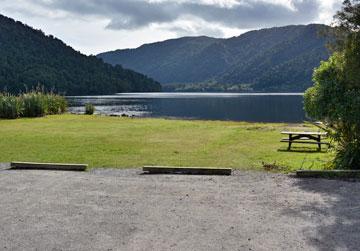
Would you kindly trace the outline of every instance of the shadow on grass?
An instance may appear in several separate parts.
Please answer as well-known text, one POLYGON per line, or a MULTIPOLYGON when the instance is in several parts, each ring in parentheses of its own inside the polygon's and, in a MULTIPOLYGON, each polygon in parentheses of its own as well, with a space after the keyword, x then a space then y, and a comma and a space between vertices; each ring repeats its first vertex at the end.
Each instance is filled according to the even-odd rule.
POLYGON ((280 152, 285 152, 302 153, 327 153, 328 151, 328 149, 326 148, 322 148, 320 151, 318 148, 312 147, 296 147, 292 146, 290 150, 286 147, 279 148, 277 151, 280 152))
POLYGON ((359 180, 355 181, 334 180, 316 179, 304 179, 296 178, 295 185, 300 189, 317 195, 321 195, 322 200, 318 199, 315 201, 305 203, 303 206, 294 210, 286 210, 286 213, 294 217, 301 217, 305 220, 310 221, 315 224, 315 229, 308 227, 303 230, 308 240, 309 244, 317 250, 359 250, 360 244, 360 240, 359 236, 360 230, 360 197, 359 192, 360 188, 360 184, 359 180))

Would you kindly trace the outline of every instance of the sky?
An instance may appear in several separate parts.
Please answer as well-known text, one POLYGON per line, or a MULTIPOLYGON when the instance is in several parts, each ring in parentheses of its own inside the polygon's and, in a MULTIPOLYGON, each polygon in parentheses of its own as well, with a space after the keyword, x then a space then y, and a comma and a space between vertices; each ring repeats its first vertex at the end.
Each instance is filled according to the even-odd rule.
POLYGON ((239 35, 250 30, 295 24, 301 24, 318 23, 331 24, 333 15, 341 6, 341 0, 0 0, 0 14, 10 17, 55 36, 82 53, 89 55, 117 49, 135 48, 143 44, 185 36, 197 36, 202 35, 225 38, 239 35))

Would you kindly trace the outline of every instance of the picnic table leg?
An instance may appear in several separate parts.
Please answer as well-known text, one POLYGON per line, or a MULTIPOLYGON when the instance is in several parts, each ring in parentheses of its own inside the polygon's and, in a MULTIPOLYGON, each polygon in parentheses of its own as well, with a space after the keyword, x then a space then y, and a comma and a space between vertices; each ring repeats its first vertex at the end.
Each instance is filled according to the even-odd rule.
POLYGON ((289 134, 289 139, 288 152, 291 148, 292 142, 292 134, 289 134))
POLYGON ((321 151, 321 135, 318 135, 318 140, 317 138, 318 144, 318 150, 321 151))

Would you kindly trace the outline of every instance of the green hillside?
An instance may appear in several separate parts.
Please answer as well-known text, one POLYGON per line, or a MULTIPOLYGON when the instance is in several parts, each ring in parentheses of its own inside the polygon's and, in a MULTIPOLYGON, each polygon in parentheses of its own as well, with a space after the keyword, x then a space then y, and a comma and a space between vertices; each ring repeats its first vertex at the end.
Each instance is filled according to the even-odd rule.
POLYGON ((126 70, 120 66, 113 66, 106 63, 94 56, 86 56, 78 52, 52 36, 46 36, 42 31, 34 29, 26 25, 4 16, 0 15, 0 91, 5 90, 10 92, 17 93, 39 85, 43 86, 48 90, 52 90, 70 95, 110 94, 120 92, 136 92, 159 91, 161 88, 159 83, 143 75, 130 70, 126 70))
POLYGON ((136 49, 118 50, 97 55, 106 62, 116 65, 120 65, 143 73, 170 87, 175 85, 184 89, 190 85, 193 91, 197 89, 195 83, 201 83, 201 89, 208 83, 211 88, 220 87, 224 89, 236 86, 246 86, 246 90, 261 91, 303 91, 312 84, 311 80, 313 68, 318 66, 321 60, 325 60, 330 56, 326 46, 327 39, 318 33, 325 33, 331 28, 324 25, 313 24, 309 25, 296 25, 266 29, 248 32, 240 36, 227 39, 218 39, 207 37, 187 37, 144 45, 136 49))

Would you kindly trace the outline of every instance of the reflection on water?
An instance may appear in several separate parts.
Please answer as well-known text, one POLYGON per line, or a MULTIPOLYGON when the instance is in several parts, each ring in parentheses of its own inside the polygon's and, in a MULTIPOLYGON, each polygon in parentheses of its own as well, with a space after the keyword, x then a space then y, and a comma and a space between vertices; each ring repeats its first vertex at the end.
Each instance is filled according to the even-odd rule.
POLYGON ((97 113, 102 114, 109 114, 120 115, 125 114, 130 116, 153 117, 166 117, 186 119, 225 120, 261 122, 301 122, 306 118, 303 109, 303 98, 302 94, 287 93, 279 94, 262 94, 214 93, 125 93, 108 96, 88 96, 68 97, 70 108, 70 112, 80 113, 84 111, 84 104, 91 103, 96 106, 97 113))

